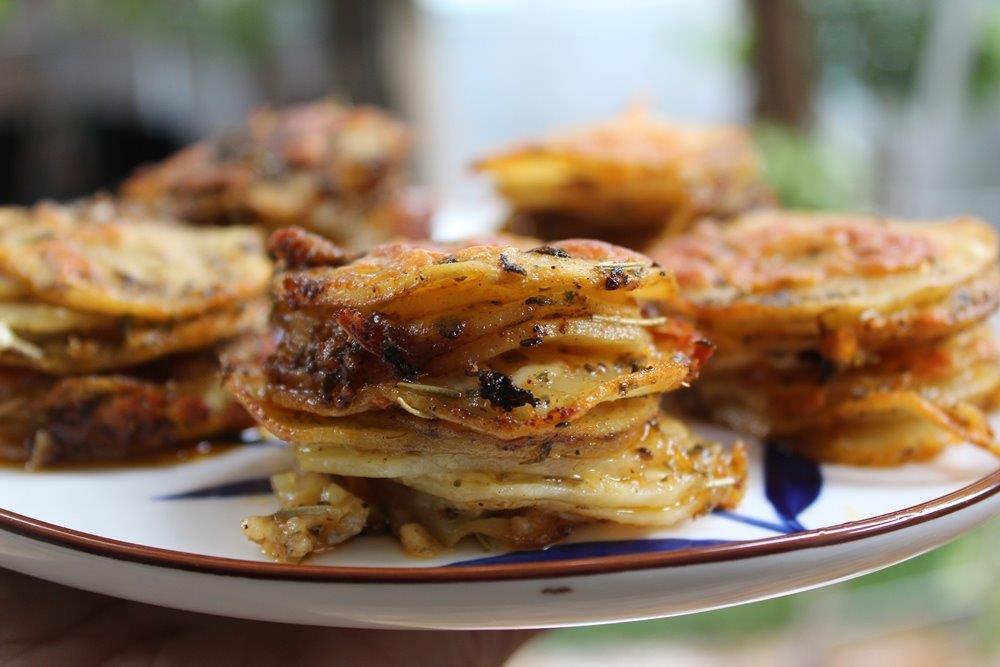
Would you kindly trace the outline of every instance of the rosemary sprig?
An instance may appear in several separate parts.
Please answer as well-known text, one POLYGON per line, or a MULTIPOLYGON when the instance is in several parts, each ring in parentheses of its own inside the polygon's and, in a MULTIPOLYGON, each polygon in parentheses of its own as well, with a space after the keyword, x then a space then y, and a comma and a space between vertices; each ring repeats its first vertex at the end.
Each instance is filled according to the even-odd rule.
POLYGON ((275 520, 282 521, 297 517, 321 517, 330 514, 336 509, 329 505, 307 505, 301 506, 285 508, 277 511, 272 515, 275 520))
POLYGON ((633 261, 629 262, 621 261, 603 261, 595 264, 595 268, 608 269, 628 269, 647 268, 650 266, 643 262, 633 261))
POLYGON ((404 381, 396 382, 396 387, 406 389, 425 394, 444 396, 454 398, 458 398, 462 396, 462 392, 450 388, 404 381))
POLYGON ((491 542, 488 537, 480 533, 473 533, 473 537, 477 540, 483 550, 487 552, 493 551, 493 546, 491 542))
POLYGON ((592 319, 598 321, 628 325, 649 326, 659 326, 667 323, 668 319, 666 316, 662 316, 649 318, 636 318, 615 316, 597 315, 592 315, 592 319))
POLYGON ((44 355, 43 350, 37 346, 17 336, 7 324, 0 323, 0 349, 11 349, 27 357, 34 359, 41 359, 44 355))
POLYGON ((396 400, 397 404, 407 412, 417 417, 429 420, 433 420, 437 418, 434 415, 417 409, 411 406, 401 397, 397 397, 396 400))

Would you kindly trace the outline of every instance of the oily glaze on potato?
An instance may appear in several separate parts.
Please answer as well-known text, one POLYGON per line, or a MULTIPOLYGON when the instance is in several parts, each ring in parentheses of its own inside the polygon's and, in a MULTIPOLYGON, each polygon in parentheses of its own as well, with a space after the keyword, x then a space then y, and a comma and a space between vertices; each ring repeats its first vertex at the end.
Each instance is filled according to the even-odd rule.
MULTIPOLYGON (((736 501, 741 493, 745 470, 742 452, 693 441, 680 424, 659 411, 659 396, 694 379, 712 349, 690 326, 659 314, 654 303, 674 295, 673 278, 641 255, 597 241, 571 240, 536 246, 506 237, 445 246, 420 243, 383 245, 353 259, 327 242, 295 229, 273 234, 270 244, 280 262, 273 286, 276 304, 273 320, 280 335, 270 355, 253 346, 235 345, 223 355, 228 387, 264 427, 291 443, 305 485, 333 484, 373 506, 410 552, 430 554, 469 534, 500 539, 514 546, 540 546, 562 537, 574 524, 604 520, 653 525, 672 523, 736 501), (445 512, 447 527, 428 514, 432 508, 445 512)), ((248 522, 248 536, 274 557, 298 560, 305 549, 327 549, 343 537, 341 503, 327 510, 322 502, 317 507, 287 504, 272 517, 255 517, 248 522), (331 539, 314 540, 299 528, 312 524, 331 539)))
POLYGON ((687 235, 665 240, 650 252, 654 258, 676 274, 682 293, 673 306, 693 319, 720 348, 720 356, 812 350, 839 364, 859 363, 870 353, 896 344, 935 340, 957 332, 980 321, 1000 304, 1000 275, 997 268, 998 246, 996 233, 985 223, 968 218, 926 223, 910 223, 859 216, 771 211, 748 214, 725 225, 706 221, 687 235))
MULTIPOLYGON (((201 316, 177 321, 154 322, 125 318, 97 318, 93 320, 78 320, 76 310, 70 318, 75 325, 88 324, 72 329, 58 317, 26 322, 17 317, 5 321, 4 315, 13 312, 0 303, 0 365, 21 368, 29 368, 60 376, 124 369, 175 353, 201 349, 265 327, 267 322, 268 304, 261 297, 240 305, 201 316)), ((26 306, 26 312, 37 310, 31 306, 26 306)))
POLYGON ((671 331, 665 319, 644 317, 639 299, 671 294, 673 284, 669 276, 635 254, 600 242, 568 241, 526 251, 512 246, 479 245, 455 250, 393 245, 378 248, 348 264, 285 270, 275 278, 276 321, 282 328, 282 342, 268 363, 271 401, 283 407, 334 416, 399 406, 426 417, 442 419, 506 439, 525 437, 573 421, 601 402, 668 391, 693 377, 707 353, 692 331, 671 331))
MULTIPOLYGON (((507 245, 476 245, 452 251, 448 246, 436 247, 429 244, 393 244, 377 247, 348 263, 316 266, 277 273, 273 288, 274 297, 280 304, 299 309, 321 307, 371 309, 378 308, 388 313, 410 317, 430 309, 425 297, 434 296, 438 310, 451 311, 472 304, 524 300, 532 297, 564 299, 567 291, 575 291, 586 297, 599 293, 602 300, 617 302, 639 299, 668 298, 677 290, 673 278, 643 255, 601 242, 588 240, 567 240, 527 250, 507 245)), ((303 252, 286 248, 280 237, 271 244, 286 253, 303 252)))
POLYGON ((707 373, 683 399, 691 406, 719 421, 748 432, 752 432, 821 460, 860 465, 891 465, 933 457, 948 445, 968 441, 1000 454, 984 410, 994 407, 1000 392, 1000 345, 988 325, 981 325, 939 343, 900 348, 883 354, 879 360, 858 367, 839 369, 815 355, 801 355, 793 360, 761 360, 739 368, 707 373))
POLYGON ((602 403, 577 420, 559 428, 558 438, 553 438, 550 430, 519 438, 501 439, 492 434, 473 431, 463 425, 439 419, 420 419, 402 410, 385 410, 362 412, 347 416, 329 417, 310 412, 285 408, 268 399, 263 376, 252 368, 242 367, 227 353, 224 357, 228 386, 260 424, 276 436, 294 444, 300 457, 314 457, 321 460, 339 451, 375 458, 415 453, 429 461, 433 456, 466 457, 481 466, 485 460, 495 461, 497 465, 515 467, 562 458, 591 459, 617 453, 624 445, 622 441, 639 436, 658 415, 657 397, 642 397, 602 403))
POLYGON ((631 447, 612 457, 580 467, 566 477, 549 473, 467 472, 440 472, 435 474, 399 477, 397 481, 411 488, 442 498, 456 509, 498 511, 532 508, 621 523, 643 525, 671 525, 718 507, 732 507, 742 495, 742 482, 746 463, 742 447, 728 451, 716 443, 702 441, 693 435, 677 420, 662 413, 652 428, 631 447))
MULTIPOLYGON (((351 463, 338 458, 298 458, 303 472, 278 476, 272 481, 284 507, 272 516, 249 518, 245 530, 271 557, 296 562, 312 551, 322 551, 343 541, 344 508, 355 507, 360 521, 360 507, 376 507, 384 522, 400 537, 404 550, 415 556, 433 556, 468 536, 492 539, 520 548, 539 548, 565 537, 573 526, 597 520, 640 525, 671 525, 719 507, 733 508, 741 499, 746 470, 745 452, 740 445, 727 451, 717 444, 697 439, 678 421, 661 413, 650 428, 615 455, 572 465, 562 461, 562 475, 542 462, 510 471, 454 471, 443 468, 433 473, 393 478, 387 474, 367 475, 376 479, 343 478, 351 463), (300 499, 312 488, 331 484, 335 486, 334 501, 308 505, 300 499), (329 527, 335 538, 319 541, 298 527, 300 523, 329 527), (327 466, 338 467, 337 477, 314 472, 327 466)), ((355 523, 352 536, 363 529, 355 523)), ((412 461, 411 468, 421 466, 420 461, 412 461)), ((363 522, 374 518, 365 513, 363 522)))
POLYGON ((576 219, 599 239, 616 230, 657 230, 678 234, 700 215, 728 216, 770 200, 769 190, 763 182, 761 164, 747 133, 736 127, 701 127, 670 124, 654 118, 644 109, 633 109, 612 120, 536 141, 479 161, 475 167, 491 177, 499 191, 515 211, 511 230, 531 232, 547 239, 561 238, 559 220, 576 219))

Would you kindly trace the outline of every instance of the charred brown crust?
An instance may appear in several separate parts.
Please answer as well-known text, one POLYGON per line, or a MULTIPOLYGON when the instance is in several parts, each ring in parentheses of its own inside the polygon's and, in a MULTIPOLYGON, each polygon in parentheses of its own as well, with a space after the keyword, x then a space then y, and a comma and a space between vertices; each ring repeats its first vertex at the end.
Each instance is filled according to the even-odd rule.
POLYGON ((509 412, 515 408, 526 405, 536 405, 539 401, 530 391, 516 385, 508 375, 488 370, 483 370, 478 373, 479 388, 480 396, 495 406, 509 412))
POLYGON ((92 375, 58 379, 30 373, 13 385, 5 381, 2 388, 7 400, 19 405, 18 419, 6 419, 0 434, 0 454, 9 460, 24 461, 35 468, 61 463, 121 460, 145 456, 210 437, 233 434, 253 424, 243 407, 224 391, 213 352, 167 358, 135 369, 127 374, 92 375))
POLYGON ((280 261, 283 268, 290 269, 298 269, 319 266, 337 266, 346 262, 348 258, 347 253, 337 245, 324 238, 298 227, 287 227, 276 231, 270 235, 268 242, 268 251, 276 260, 280 261))
POLYGON ((333 316, 346 334, 366 351, 394 370, 399 379, 413 379, 419 374, 416 368, 417 360, 412 351, 415 347, 408 333, 401 327, 393 323, 385 314, 378 312, 371 313, 366 317, 357 309, 342 309, 333 316))
MULTIPOLYGON (((571 305, 560 308, 556 300, 543 293, 520 300, 523 310, 517 322, 540 318, 559 324, 559 318, 585 315, 589 307, 587 298, 573 290, 603 290, 608 271, 621 276, 623 292, 648 282, 664 285, 664 295, 671 288, 662 271, 643 268, 641 255, 599 242, 575 240, 562 241, 540 248, 517 239, 474 239, 472 247, 462 244, 405 243, 377 247, 343 265, 342 255, 332 251, 329 242, 300 230, 285 230, 272 235, 271 245, 284 267, 275 279, 278 300, 272 322, 283 334, 281 343, 268 362, 267 376, 275 389, 321 397, 323 405, 349 406, 362 386, 395 380, 415 380, 425 373, 428 361, 466 342, 467 322, 460 313, 447 313, 417 334, 403 321, 377 307, 339 307, 325 302, 338 294, 336 286, 349 284, 354 266, 369 264, 386 272, 386 278, 373 283, 373 290, 391 288, 396 275, 417 276, 420 285, 424 267, 453 265, 474 258, 486 258, 502 272, 537 282, 540 289, 549 289, 536 274, 560 270, 559 262, 573 262, 582 279, 570 281, 566 299, 571 305), (602 262, 626 262, 628 269, 602 268, 602 262)), ((519 400, 515 391, 499 391, 505 387, 499 382, 487 382, 485 394, 497 399, 490 402, 504 410, 535 403, 535 398, 519 400)), ((522 348, 541 346, 550 327, 538 324, 532 328, 532 335, 521 340, 522 348)), ((460 271, 455 279, 459 285, 469 274, 460 271)), ((491 301, 491 307, 499 307, 500 301, 491 301)), ((359 275, 367 275, 367 266, 359 275)))
POLYGON ((243 127, 224 136, 214 137, 185 149, 158 164, 141 167, 121 186, 121 195, 134 204, 197 223, 214 224, 248 223, 275 229, 290 224, 298 224, 356 249, 394 237, 425 238, 429 232, 430 202, 405 185, 404 171, 410 148, 410 134, 399 121, 372 107, 352 107, 325 100, 278 110, 262 108, 251 113, 243 127))

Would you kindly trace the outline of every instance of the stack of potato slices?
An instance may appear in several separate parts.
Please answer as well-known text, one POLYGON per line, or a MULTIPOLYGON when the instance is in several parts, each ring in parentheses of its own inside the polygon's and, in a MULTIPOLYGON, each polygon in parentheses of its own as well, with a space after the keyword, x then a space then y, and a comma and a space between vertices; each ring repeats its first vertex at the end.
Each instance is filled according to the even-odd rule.
POLYGON ((664 241, 650 254, 675 272, 682 292, 672 306, 692 320, 719 348, 708 371, 684 399, 716 419, 824 460, 865 465, 890 465, 932 457, 950 443, 969 441, 1000 454, 983 410, 991 406, 1000 388, 1000 346, 985 320, 997 307, 1000 294, 997 234, 986 224, 969 218, 920 223, 851 216, 772 211, 749 214, 724 226, 705 221, 688 234, 664 241))
POLYGON ((301 471, 276 478, 273 483, 285 507, 273 516, 249 519, 245 532, 276 559, 295 561, 380 523, 394 530, 409 553, 432 554, 469 534, 527 548, 558 540, 576 523, 606 520, 627 524, 666 525, 736 502, 742 493, 746 459, 741 446, 728 450, 699 438, 659 409, 659 396, 692 381, 711 349, 685 325, 657 314, 644 304, 668 299, 676 290, 673 278, 642 255, 597 241, 564 241, 534 248, 515 241, 465 246, 385 245, 347 262, 338 248, 298 229, 272 235, 272 248, 282 263, 273 286, 280 343, 265 361, 236 347, 225 361, 229 386, 261 425, 292 444, 301 471))
POLYGON ((368 107, 347 107, 328 100, 281 110, 262 109, 252 114, 243 130, 231 135, 209 139, 184 150, 160 164, 143 168, 122 185, 123 198, 162 214, 199 223, 216 224, 243 223, 275 228, 290 224, 303 225, 348 247, 360 249, 393 237, 426 238, 430 213, 424 202, 404 186, 404 167, 409 155, 410 139, 406 127, 380 110, 368 107))
POLYGON ((158 220, 123 218, 110 202, 95 202, 68 207, 44 204, 31 209, 0 208, 0 438, 0 457, 39 466, 57 462, 121 458, 148 453, 248 425, 248 416, 221 387, 214 350, 218 343, 261 328, 267 321, 266 291, 271 269, 259 231, 241 227, 214 229, 189 228, 158 220))
POLYGON ((585 235, 641 250, 655 237, 680 233, 701 216, 727 217, 773 200, 764 182, 760 162, 747 132, 734 126, 701 127, 670 124, 651 117, 645 108, 635 108, 610 121, 533 142, 479 161, 476 168, 492 177, 499 192, 514 210, 506 225, 510 232, 548 239, 585 235))

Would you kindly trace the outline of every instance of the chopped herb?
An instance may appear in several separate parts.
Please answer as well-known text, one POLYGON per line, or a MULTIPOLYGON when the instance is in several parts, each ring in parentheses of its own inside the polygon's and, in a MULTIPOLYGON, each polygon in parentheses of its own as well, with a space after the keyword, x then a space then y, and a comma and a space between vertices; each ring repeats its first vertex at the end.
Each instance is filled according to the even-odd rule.
POLYGON ((441 319, 435 324, 438 332, 441 337, 450 340, 456 340, 464 331, 466 323, 454 317, 449 316, 441 319))
POLYGON ((530 250, 528 252, 562 258, 570 258, 570 255, 564 249, 547 246, 541 246, 530 250))
POLYGON ((521 463, 524 464, 531 464, 540 463, 547 459, 551 452, 553 445, 552 441, 546 441, 541 446, 537 454, 532 458, 521 463))
POLYGON ((605 289, 610 291, 615 290, 627 285, 632 276, 626 271, 639 269, 640 274, 642 269, 648 268, 646 264, 642 262, 605 261, 597 263, 594 267, 600 270, 607 270, 607 274, 605 280, 605 289))
POLYGON ((614 291, 626 285, 628 281, 629 277, 621 267, 613 267, 608 273, 605 279, 605 289, 609 291, 614 291))
POLYGON ((483 370, 478 373, 480 388, 480 396, 495 406, 509 412, 517 407, 527 405, 536 405, 538 401, 530 391, 517 386, 508 375, 490 370, 483 370))
POLYGON ((802 350, 797 356, 799 362, 816 370, 818 375, 818 379, 820 383, 825 383, 832 379, 837 373, 838 369, 836 364, 823 356, 822 354, 815 350, 802 350))
POLYGON ((647 264, 635 261, 631 262, 615 261, 606 261, 595 264, 596 268, 627 269, 646 268, 647 264))
POLYGON ((337 509, 328 505, 318 504, 285 508, 277 511, 272 516, 277 522, 286 521, 292 518, 299 517, 320 517, 330 515, 339 511, 337 509))
POLYGON ((417 370, 406 360, 406 355, 402 348, 395 344, 386 342, 382 345, 381 352, 382 359, 391 365, 398 372, 401 377, 408 378, 417 377, 417 370))
POLYGON ((500 259, 500 266, 504 271, 514 273, 521 275, 526 275, 526 270, 522 267, 511 260, 507 254, 501 252, 500 259))

